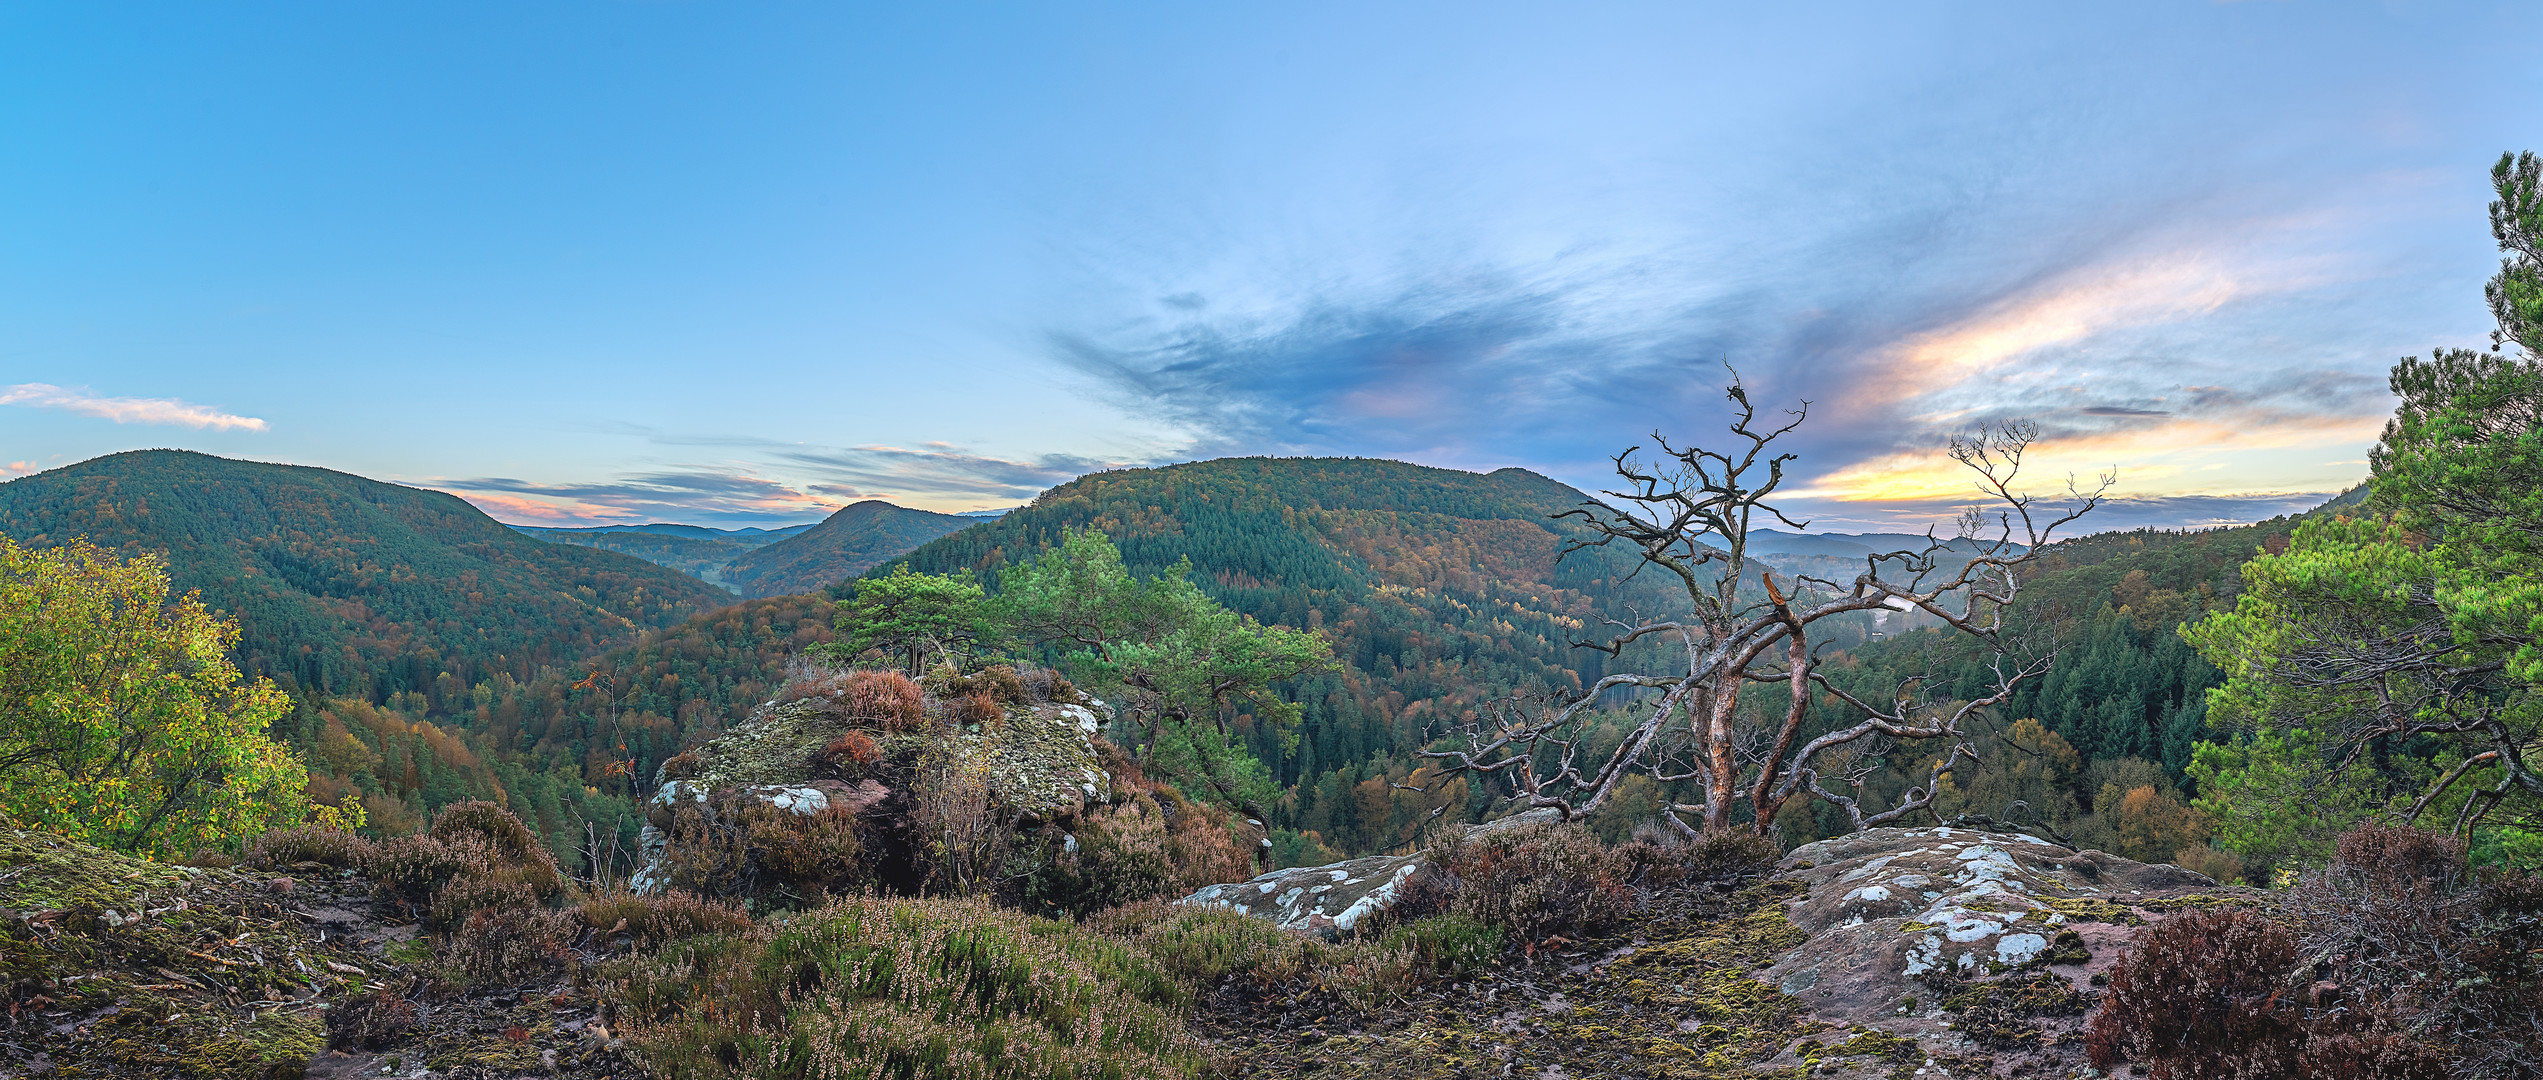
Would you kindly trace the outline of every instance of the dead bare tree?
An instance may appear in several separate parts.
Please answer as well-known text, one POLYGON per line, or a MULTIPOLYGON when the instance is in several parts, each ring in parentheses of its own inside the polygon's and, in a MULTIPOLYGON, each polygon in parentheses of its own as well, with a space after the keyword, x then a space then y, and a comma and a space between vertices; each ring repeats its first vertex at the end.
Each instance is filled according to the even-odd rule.
POLYGON ((2024 569, 2062 528, 2097 506, 2116 478, 2106 472, 2089 491, 2068 480, 2066 505, 2049 509, 2015 488, 2023 457, 2039 436, 2029 422, 2008 422, 1950 442, 1949 454, 1972 471, 1992 508, 1969 508, 1950 540, 1928 533, 1923 548, 1872 554, 1851 582, 1779 575, 1748 557, 1750 531, 1761 515, 1803 530, 1770 503, 1795 456, 1771 448, 1806 419, 1808 401, 1780 426, 1765 428, 1735 372, 1726 392, 1735 412, 1732 452, 1677 447, 1655 433, 1658 459, 1646 463, 1633 447, 1613 458, 1622 487, 1559 516, 1580 520, 1592 535, 1570 541, 1562 554, 1619 544, 1682 585, 1688 609, 1677 618, 1609 620, 1614 633, 1603 641, 1574 641, 1616 659, 1645 638, 1680 646, 1684 670, 1608 674, 1577 695, 1557 700, 1512 699, 1463 733, 1464 746, 1420 753, 1445 765, 1441 778, 1463 773, 1505 778, 1525 806, 1558 808, 1566 817, 1598 810, 1627 776, 1644 773, 1661 782, 1699 781, 1702 803, 1670 802, 1661 816, 1687 835, 1735 827, 1739 803, 1749 805, 1749 827, 1764 833, 1789 801, 1811 794, 1844 808, 1856 830, 1895 821, 1930 806, 1939 780, 1973 750, 1964 739, 1963 721, 2008 699, 2018 684, 2046 673, 2055 649, 2026 643, 2007 620, 2024 569), (1903 679, 1887 702, 1866 701, 1831 682, 1817 667, 1813 626, 1836 616, 1881 610, 1926 612, 1994 651, 1991 690, 1969 701, 1929 701, 1924 677, 1903 679), (1953 739, 1949 752, 1892 807, 1866 813, 1861 789, 1890 742, 1953 739), (1580 760, 1590 721, 1619 690, 1640 694, 1625 706, 1637 717, 1620 744, 1594 764, 1580 760), (1787 693, 1779 719, 1743 724, 1741 696, 1753 684, 1781 684, 1787 693), (1859 720, 1803 741, 1814 699, 1849 709, 1859 720), (1831 791, 1822 773, 1850 791, 1831 791))

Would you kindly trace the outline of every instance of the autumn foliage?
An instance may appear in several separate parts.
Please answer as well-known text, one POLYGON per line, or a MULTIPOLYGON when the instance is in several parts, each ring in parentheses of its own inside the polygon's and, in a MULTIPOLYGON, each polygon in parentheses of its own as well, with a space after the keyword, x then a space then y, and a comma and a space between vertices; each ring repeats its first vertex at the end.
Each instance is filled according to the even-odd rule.
POLYGON ((169 602, 167 572, 154 555, 125 560, 82 541, 39 552, 0 536, 0 808, 9 818, 120 851, 173 858, 204 848, 227 848, 271 828, 295 824, 309 813, 306 767, 296 755, 267 736, 268 728, 290 708, 284 694, 265 678, 245 679, 227 656, 240 631, 214 615, 192 593, 169 602))

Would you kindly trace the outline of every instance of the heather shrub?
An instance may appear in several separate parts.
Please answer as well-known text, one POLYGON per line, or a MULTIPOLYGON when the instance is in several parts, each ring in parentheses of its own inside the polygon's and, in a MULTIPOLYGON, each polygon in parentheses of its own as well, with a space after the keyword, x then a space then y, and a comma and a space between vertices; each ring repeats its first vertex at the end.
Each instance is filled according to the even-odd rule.
POLYGON ((1503 936, 1500 929, 1463 915, 1450 913, 1395 924, 1378 936, 1380 946, 1411 953, 1425 977, 1458 980, 1493 964, 1503 952, 1503 936))
POLYGON ((432 892, 423 922, 429 929, 447 931, 458 927, 474 913, 482 910, 503 911, 534 909, 541 907, 541 898, 533 885, 516 876, 498 872, 464 873, 455 876, 432 892))
POLYGON ((483 908, 550 905, 562 898, 565 882, 553 859, 514 815, 488 802, 463 802, 444 809, 427 834, 391 838, 368 847, 358 868, 372 879, 375 897, 417 912, 426 925, 438 931, 454 928, 473 911, 483 908))
POLYGON ((2523 874, 2479 874, 2466 865, 2464 843, 2445 834, 2367 824, 2339 837, 2331 864, 2303 876, 2280 908, 2286 927, 2240 911, 2181 917, 2156 928, 2113 969, 2110 995, 2087 1032, 2096 1065, 2135 1059, 2165 1076, 2356 1078, 2375 1080, 2543 1075, 2543 882, 2523 874))
POLYGON ((715 794, 703 803, 685 802, 672 811, 664 869, 671 888, 707 897, 749 901, 768 907, 796 907, 819 903, 831 894, 863 886, 869 878, 854 813, 836 805, 806 815, 772 805, 745 792, 729 791, 715 794))
POLYGON ((801 659, 789 665, 786 680, 773 699, 782 703, 808 699, 818 701, 824 710, 858 723, 871 725, 889 731, 914 731, 927 726, 920 686, 899 672, 840 668, 801 659))
POLYGON ((643 949, 679 939, 719 933, 740 933, 750 928, 751 920, 738 907, 679 890, 647 895, 619 893, 588 901, 575 909, 582 922, 605 939, 624 935, 635 949, 643 949))
POLYGON ((1021 883, 1022 901, 1033 910, 1083 917, 1088 913, 1154 898, 1181 896, 1208 884, 1245 879, 1251 872, 1250 858, 1226 824, 1224 812, 1188 799, 1169 785, 1140 781, 1128 800, 1085 813, 1071 834, 1047 829, 1038 837, 1033 856, 1037 869, 1021 883))
POLYGON ((474 980, 504 984, 517 984, 563 972, 574 964, 573 944, 583 927, 572 913, 536 907, 474 909, 460 925, 442 952, 450 962, 474 980))
POLYGON ((1012 666, 996 665, 968 675, 959 674, 948 667, 941 667, 927 677, 927 688, 946 700, 978 696, 986 697, 992 705, 1001 704, 1029 705, 1036 703, 1024 680, 1012 666))
POLYGON ((1526 824, 1478 837, 1463 831, 1447 834, 1433 847, 1428 868, 1409 882, 1398 907, 1407 918, 1452 913, 1501 929, 1525 941, 1540 941, 1556 935, 1594 933, 1619 924, 1637 908, 1636 879, 1664 859, 1666 850, 1652 843, 1606 846, 1580 822, 1526 824))
POLYGON ((2323 1036, 2347 1041, 2349 1050, 2420 1068, 2429 1054, 2454 1058, 2457 1076, 2543 1075, 2543 922, 2543 887, 2530 874, 2479 874, 2467 865, 2465 844, 2455 836, 2368 824, 2341 835, 2329 866, 2304 876, 2288 896, 2287 909, 2303 926, 2301 944, 2308 955, 2324 959, 2322 978, 2338 988, 2336 1019, 2364 1018, 2323 1036), (2417 1043, 2403 1032, 2422 1033, 2417 1043))
POLYGON ((374 845, 358 869, 371 879, 377 899, 419 908, 452 879, 496 865, 499 857, 492 844, 479 835, 460 835, 448 840, 420 834, 388 838, 374 845))
POLYGON ((2087 1027, 2087 1052, 2095 1067, 2108 1070, 2128 1061, 2146 1066, 2154 1080, 2224 1078, 2250 1080, 2305 1076, 2299 1057, 2307 1040, 2300 982, 2293 979, 2298 958, 2296 937, 2283 927, 2249 911, 2223 910, 2178 915, 2154 927, 2111 969, 2108 994, 2087 1027))
POLYGON ((1133 942, 1166 972, 1194 989, 1207 989, 1232 976, 1244 976, 1263 986, 1287 983, 1310 973, 1330 946, 1304 933, 1280 929, 1271 922, 1225 908, 1185 906, 1152 899, 1099 912, 1086 919, 1086 928, 1133 942))
POLYGON ((374 854, 376 844, 350 831, 314 826, 301 826, 267 832, 251 843, 240 860, 244 865, 265 870, 278 870, 301 863, 315 863, 341 869, 361 867, 374 854))
POLYGON ((554 863, 535 834, 514 814, 495 803, 481 800, 469 800, 451 804, 437 814, 429 831, 433 838, 447 841, 467 833, 484 837, 503 858, 509 861, 554 863))
POLYGON ((624 1031, 656 1073, 670 1080, 738 1077, 831 1080, 884 1076, 921 1080, 960 1077, 970 1080, 1194 1076, 1203 1067, 1198 1045, 1176 1012, 1189 999, 1181 984, 1129 944, 1071 925, 998 909, 983 899, 898 899, 852 897, 779 925, 676 942, 606 972, 624 1031))
POLYGON ((355 1048, 373 1050, 385 1048, 414 1027, 421 1014, 415 1004, 387 988, 380 988, 372 993, 353 997, 329 1009, 326 1014, 327 1045, 329 1049, 355 1048))

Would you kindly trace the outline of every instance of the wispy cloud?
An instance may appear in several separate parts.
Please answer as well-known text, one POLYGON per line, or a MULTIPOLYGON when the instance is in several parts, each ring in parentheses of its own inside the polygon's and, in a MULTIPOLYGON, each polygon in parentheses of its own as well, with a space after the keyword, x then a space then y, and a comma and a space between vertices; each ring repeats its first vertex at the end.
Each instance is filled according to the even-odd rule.
POLYGON ((430 480, 425 485, 463 497, 499 519, 523 523, 674 521, 689 523, 774 523, 817 519, 859 500, 877 499, 926 508, 969 508, 985 502, 1007 506, 1080 475, 1120 464, 1056 455, 1023 462, 976 454, 944 443, 913 449, 884 446, 814 448, 749 439, 719 440, 705 436, 671 436, 657 440, 681 445, 746 444, 763 450, 762 460, 748 465, 688 466, 591 482, 538 482, 506 477, 430 480))
POLYGON ((936 443, 913 449, 881 445, 831 449, 797 448, 775 454, 776 459, 819 477, 805 490, 854 498, 915 498, 933 502, 970 500, 1017 501, 1085 474, 1128 464, 1060 454, 1045 455, 1025 461, 974 454, 949 444, 936 443))
POLYGON ((500 519, 549 522, 665 521, 811 519, 827 515, 853 500, 800 490, 783 483, 742 472, 698 470, 621 477, 611 481, 544 483, 504 477, 469 478, 429 482, 429 486, 466 498, 500 519))
POLYGON ((174 425, 203 429, 265 431, 269 426, 266 420, 223 412, 218 409, 170 398, 103 397, 86 388, 66 388, 44 383, 27 383, 0 388, 0 404, 55 409, 122 423, 174 425))
POLYGON ((1810 421, 1782 445, 1802 454, 1789 494, 1797 500, 1944 515, 1976 493, 1943 451, 1951 435, 2016 417, 2040 424, 2032 475, 2090 477, 2117 464, 2136 515, 2172 513, 2183 523, 2270 517, 2285 498, 2303 501, 2349 481, 2318 462, 2354 458, 2391 407, 2380 377, 2343 345, 2315 341, 2301 312, 2369 273, 2294 244, 2289 220, 2213 209, 2166 218, 2172 207, 2143 207, 2067 237, 1969 235, 1949 220, 1883 219, 1754 266, 1697 268, 1584 257, 1523 270, 1422 272, 1382 284, 1303 286, 1298 301, 1245 306, 1188 302, 1171 286, 1141 292, 1179 297, 1102 328, 1053 332, 1050 351, 1120 407, 1189 433, 1196 453, 1375 453, 1470 469, 1519 464, 1589 488, 1609 479, 1605 458, 1653 431, 1700 444, 1721 434, 1726 363, 1737 368, 1762 413, 1810 402, 1810 421), (2163 502, 2171 497, 2229 499, 2230 505, 2163 502))
POLYGON ((31 461, 18 461, 0 464, 0 478, 30 475, 41 470, 39 466, 31 461))

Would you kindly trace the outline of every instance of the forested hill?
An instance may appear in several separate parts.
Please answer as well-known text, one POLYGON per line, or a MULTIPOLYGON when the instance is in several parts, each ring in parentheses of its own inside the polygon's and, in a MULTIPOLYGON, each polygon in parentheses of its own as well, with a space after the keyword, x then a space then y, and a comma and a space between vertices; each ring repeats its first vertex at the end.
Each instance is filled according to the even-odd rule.
POLYGON ((562 666, 634 641, 642 629, 669 626, 731 597, 684 574, 620 553, 543 542, 499 524, 459 498, 322 469, 231 460, 192 452, 157 450, 116 454, 0 484, 0 531, 29 546, 52 546, 81 537, 126 554, 164 554, 176 590, 199 590, 208 605, 236 616, 244 632, 238 651, 245 664, 314 692, 382 698, 403 691, 464 699, 468 688, 501 673, 527 681, 543 666, 562 666))
POLYGON ((974 525, 977 519, 903 507, 878 500, 866 500, 844 507, 813 527, 737 555, 714 579, 745 597, 758 598, 813 592, 858 574, 932 540, 974 525))
MULTIPOLYGON (((1600 674, 1598 653, 1570 648, 1570 639, 1591 635, 1601 614, 1622 614, 1628 589, 1645 610, 1666 610, 1656 575, 1619 586, 1615 579, 1632 565, 1624 555, 1594 550, 1557 562, 1562 542, 1578 528, 1551 516, 1581 504, 1582 493, 1520 468, 1480 474, 1379 460, 1232 458, 1158 468, 1099 472, 1050 490, 1022 509, 922 546, 903 560, 922 572, 991 571, 1056 543, 1063 529, 1093 527, 1109 534, 1135 572, 1155 574, 1189 557, 1196 582, 1227 605, 1261 620, 1326 631, 1346 669, 1298 688, 1306 716, 1297 753, 1285 755, 1267 732, 1248 732, 1282 784, 1301 784, 1297 822, 1352 846, 1375 845, 1378 823, 1334 822, 1317 804, 1352 802, 1351 789, 1382 772, 1405 773, 1425 735, 1483 699, 1525 685, 1571 686, 1600 674)), ((1383 785, 1370 812, 1385 808, 1383 785)))

